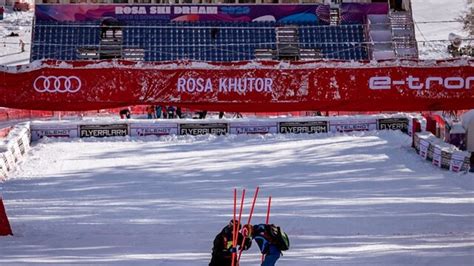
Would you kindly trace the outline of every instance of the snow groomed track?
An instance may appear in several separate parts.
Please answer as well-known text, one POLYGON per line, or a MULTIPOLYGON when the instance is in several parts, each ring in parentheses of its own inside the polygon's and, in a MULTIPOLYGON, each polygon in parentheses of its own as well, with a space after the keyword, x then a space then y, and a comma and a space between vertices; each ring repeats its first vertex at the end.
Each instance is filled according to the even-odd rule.
MULTIPOLYGON (((34 145, 25 163, 13 178, 2 184, 3 195, 15 237, 0 239, 0 264, 7 265, 48 263, 173 265, 208 265, 213 238, 232 216, 232 192, 234 187, 261 188, 253 219, 254 223, 265 220, 266 198, 271 194, 273 198, 271 222, 281 225, 291 237, 292 247, 279 261, 280 265, 470 265, 474 259, 474 199, 472 174, 457 174, 441 170, 420 159, 410 146, 411 138, 399 132, 360 132, 345 134, 313 135, 181 136, 134 138, 62 140, 45 139, 34 145)), ((242 255, 242 265, 257 265, 261 258, 255 246, 242 255)), ((243 213, 248 214, 250 206, 248 201, 243 213)))

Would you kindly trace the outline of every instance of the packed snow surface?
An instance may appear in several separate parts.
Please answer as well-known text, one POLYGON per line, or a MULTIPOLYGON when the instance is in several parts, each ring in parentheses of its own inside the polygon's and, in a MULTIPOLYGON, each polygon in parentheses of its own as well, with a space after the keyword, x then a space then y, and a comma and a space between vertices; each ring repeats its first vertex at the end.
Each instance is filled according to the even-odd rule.
MULTIPOLYGON (((432 59, 449 58, 451 57, 447 50, 449 44, 448 37, 450 33, 454 33, 466 39, 473 38, 467 32, 463 30, 463 24, 461 21, 462 17, 468 12, 468 0, 411 0, 413 17, 415 24, 416 39, 418 42, 419 53, 420 59, 432 59)), ((469 44, 469 41, 465 41, 462 46, 469 44)))
MULTIPOLYGON (((132 265, 208 265, 214 237, 232 217, 233 188, 247 189, 243 220, 247 222, 251 199, 257 185, 261 188, 251 223, 264 223, 268 197, 272 195, 271 223, 280 224, 290 237, 291 247, 279 261, 279 265, 474 265, 474 175, 442 170, 421 159, 410 146, 411 138, 399 132, 368 132, 339 135, 286 135, 176 136, 140 139, 130 138, 58 140, 47 139, 35 144, 18 171, 7 181, 1 184, 4 201, 15 236, 0 238, 0 265, 73 264, 132 265)), ((243 253, 241 265, 259 265, 260 255, 254 242, 251 249, 243 253)))
POLYGON ((20 65, 29 63, 30 59, 32 24, 34 14, 33 11, 25 12, 14 12, 10 9, 7 9, 4 15, 4 20, 0 20, 0 65, 20 65), (20 40, 25 43, 25 50, 23 53, 21 50, 20 40), (12 32, 18 34, 18 37, 8 37, 12 32))

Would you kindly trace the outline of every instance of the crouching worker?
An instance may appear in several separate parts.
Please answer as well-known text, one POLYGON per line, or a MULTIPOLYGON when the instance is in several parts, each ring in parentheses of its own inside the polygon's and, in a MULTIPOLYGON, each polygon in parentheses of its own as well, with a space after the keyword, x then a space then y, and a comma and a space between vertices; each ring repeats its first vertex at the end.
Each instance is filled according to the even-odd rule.
MULTIPOLYGON (((238 249, 232 246, 233 240, 233 236, 234 220, 231 220, 214 239, 212 251, 212 257, 209 266, 232 266, 232 254, 234 254, 234 266, 238 266, 237 257, 238 253, 238 249)), ((239 245, 239 249, 247 250, 251 245, 251 238, 245 238, 245 242, 243 236, 240 232, 241 226, 239 222, 237 245, 239 245)))
POLYGON ((288 236, 280 227, 273 224, 259 224, 243 229, 248 231, 250 235, 255 241, 259 247, 260 251, 264 255, 264 259, 261 266, 274 266, 276 262, 280 257, 282 255, 282 251, 288 250, 290 245, 288 236))

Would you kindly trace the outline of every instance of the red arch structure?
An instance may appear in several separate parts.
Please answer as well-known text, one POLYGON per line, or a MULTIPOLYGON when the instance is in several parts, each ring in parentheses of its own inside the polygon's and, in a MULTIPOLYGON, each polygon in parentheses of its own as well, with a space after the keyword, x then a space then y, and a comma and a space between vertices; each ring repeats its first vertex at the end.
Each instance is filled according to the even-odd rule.
POLYGON ((150 63, 123 61, 44 61, 16 67, 0 67, 0 106, 12 108, 59 111, 81 111, 144 104, 161 104, 208 110, 251 112, 318 110, 331 111, 390 111, 457 110, 474 108, 474 60, 461 59, 444 61, 350 62, 323 61, 305 62, 285 62, 271 61, 220 63, 209 63, 189 61, 150 63))

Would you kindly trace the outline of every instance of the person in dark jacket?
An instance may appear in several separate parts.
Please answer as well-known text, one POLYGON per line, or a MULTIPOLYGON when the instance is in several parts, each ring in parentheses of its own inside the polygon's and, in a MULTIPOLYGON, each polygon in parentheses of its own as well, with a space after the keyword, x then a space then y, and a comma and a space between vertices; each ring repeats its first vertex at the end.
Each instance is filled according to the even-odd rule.
POLYGON ((120 110, 119 115, 120 113, 120 118, 122 119, 127 118, 127 119, 131 118, 131 110, 129 106, 128 108, 122 109, 120 110))
POLYGON ((251 237, 258 245, 261 252, 265 256, 261 266, 274 266, 276 262, 281 256, 281 250, 276 246, 271 237, 268 228, 267 230, 268 224, 258 224, 253 226, 249 230, 246 228, 250 233, 251 237))
POLYGON ((176 110, 174 106, 168 106, 167 109, 167 115, 168 119, 174 119, 175 117, 175 110, 176 110))
MULTIPOLYGON (((235 253, 234 265, 237 266, 238 264, 237 259, 238 251, 237 253, 238 248, 232 247, 233 233, 233 224, 234 220, 231 220, 229 224, 223 228, 221 232, 215 237, 213 244, 212 253, 212 257, 209 266, 232 266, 232 254, 235 253)), ((245 242, 243 236, 240 232, 241 227, 239 223, 239 230, 237 240, 237 245, 242 249, 247 250, 251 245, 251 238, 245 238, 245 242)))
POLYGON ((155 114, 156 118, 159 118, 157 119, 161 118, 162 112, 162 107, 160 105, 156 105, 155 108, 155 114))
POLYGON ((182 118, 182 111, 181 107, 176 107, 176 117, 180 119, 182 118))

